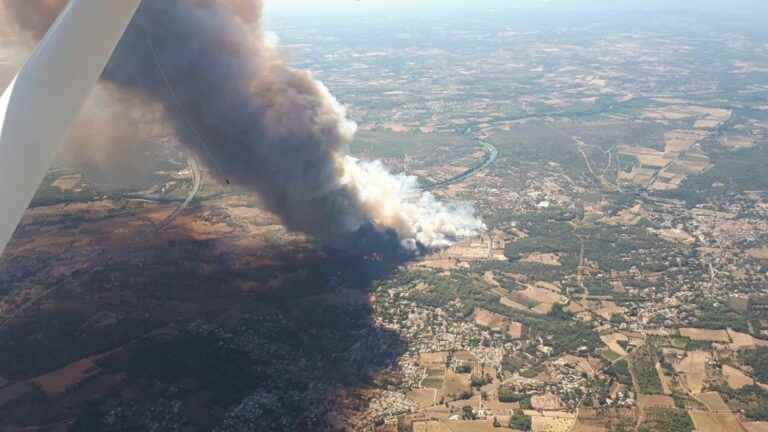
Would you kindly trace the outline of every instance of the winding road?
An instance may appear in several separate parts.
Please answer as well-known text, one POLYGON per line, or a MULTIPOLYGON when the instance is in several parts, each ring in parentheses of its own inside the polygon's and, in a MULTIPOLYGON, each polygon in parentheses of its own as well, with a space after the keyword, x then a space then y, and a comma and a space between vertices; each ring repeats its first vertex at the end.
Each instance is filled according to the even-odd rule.
MULTIPOLYGON (((156 225, 151 232, 156 233, 166 228, 173 223, 178 216, 187 208, 196 197, 199 192, 202 185, 203 176, 197 159, 190 155, 189 160, 189 165, 192 171, 192 175, 193 187, 188 197, 167 217, 163 221, 156 225)), ((6 316, 0 317, 0 330, 10 322, 43 299, 50 295, 63 285, 57 284, 33 298, 21 306, 12 313, 6 316)), ((86 262, 95 259, 103 254, 103 250, 98 249, 86 257, 83 261, 86 262)), ((146 232, 138 238, 143 238, 151 233, 146 232)), ((97 267, 93 267, 90 271, 95 271, 97 267)), ((146 199, 150 201, 155 201, 152 199, 146 199)))
POLYGON ((156 227, 156 231, 160 231, 172 224, 175 220, 189 205, 196 197, 200 190, 202 183, 202 172, 200 168, 199 163, 194 156, 189 156, 189 165, 192 171, 193 187, 188 197, 167 217, 159 224, 156 227))
POLYGON ((491 144, 484 141, 480 141, 480 144, 486 152, 486 156, 481 163, 456 176, 450 178, 433 184, 421 187, 420 189, 427 191, 447 187, 462 182, 472 177, 492 164, 497 160, 499 153, 498 149, 491 144))

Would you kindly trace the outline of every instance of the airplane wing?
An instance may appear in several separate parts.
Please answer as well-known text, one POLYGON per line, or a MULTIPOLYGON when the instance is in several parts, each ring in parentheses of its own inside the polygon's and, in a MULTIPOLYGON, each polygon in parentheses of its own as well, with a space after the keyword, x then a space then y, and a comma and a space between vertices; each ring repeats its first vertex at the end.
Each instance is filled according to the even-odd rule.
POLYGON ((66 138, 74 121, 96 84, 112 53, 142 0, 71 0, 0 99, 0 254, 4 250, 48 169, 56 149, 66 138))

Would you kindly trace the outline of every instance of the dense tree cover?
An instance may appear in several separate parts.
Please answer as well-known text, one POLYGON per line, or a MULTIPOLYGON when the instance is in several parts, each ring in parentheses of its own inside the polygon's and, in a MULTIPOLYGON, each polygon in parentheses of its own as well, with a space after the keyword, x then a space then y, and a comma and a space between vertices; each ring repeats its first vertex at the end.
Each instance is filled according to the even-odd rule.
POLYGON ((765 167, 768 163, 768 146, 756 146, 755 147, 737 150, 733 150, 713 148, 707 153, 712 157, 714 165, 712 169, 700 175, 688 177, 677 192, 671 193, 674 197, 684 200, 688 205, 693 206, 704 201, 709 198, 718 196, 752 190, 768 190, 768 176, 764 175, 765 167), (717 184, 723 185, 719 187, 713 187, 717 184))
POLYGON ((635 167, 639 167, 641 165, 639 160, 636 156, 632 155, 625 154, 619 153, 618 156, 618 162, 621 170, 628 173, 632 171, 635 167))
POLYGON ((628 362, 624 359, 622 359, 613 364, 608 368, 606 372, 620 383, 628 386, 632 386, 632 380, 629 368, 628 362))
POLYGON ((656 360, 654 349, 650 346, 637 349, 633 354, 632 359, 632 365, 635 376, 638 382, 640 392, 646 394, 660 394, 662 391, 662 385, 655 366, 656 360))
POLYGON ((519 402, 521 403, 526 400, 530 401, 530 396, 523 393, 518 393, 512 388, 508 386, 501 386, 498 390, 498 397, 500 402, 507 403, 514 403, 519 402))
POLYGON ((768 347, 761 347, 754 350, 744 351, 740 356, 742 361, 753 369, 753 373, 756 379, 761 382, 768 383, 768 347))
MULTIPOLYGON (((546 366, 542 363, 535 363, 529 367, 521 371, 520 370, 520 375, 525 378, 531 379, 535 378, 541 374, 546 372, 547 370, 546 366)), ((536 348, 532 346, 529 349, 530 352, 535 352, 536 348)))
POLYGON ((75 420, 71 430, 75 432, 83 432, 100 430, 103 426, 101 420, 102 416, 103 416, 96 403, 90 402, 83 410, 75 420))
POLYGON ((566 309, 565 305, 559 304, 554 304, 552 308, 548 314, 548 316, 555 319, 566 320, 573 319, 574 315, 566 309))
POLYGON ((11 424, 28 426, 37 425, 41 423, 50 423, 56 421, 56 417, 66 416, 67 412, 56 406, 50 398, 49 399, 39 386, 33 385, 31 390, 17 398, 4 403, 0 408, 0 423, 7 425, 11 424))
POLYGON ((385 289, 422 283, 428 285, 428 289, 416 290, 409 294, 410 300, 423 306, 438 308, 442 308, 459 298, 464 305, 464 311, 468 317, 472 314, 476 306, 490 307, 498 304, 499 296, 491 292, 481 277, 464 270, 455 270, 448 276, 430 272, 404 272, 395 279, 382 285, 379 289, 385 289))
POLYGON ((264 379, 252 366, 252 362, 246 353, 224 346, 214 337, 188 334, 169 341, 158 341, 138 346, 124 354, 111 356, 97 362, 104 369, 113 373, 124 373, 133 380, 145 379, 168 383, 178 383, 191 378, 197 380, 204 389, 210 393, 214 401, 223 405, 231 404, 239 400, 252 389, 257 387, 264 379))
POLYGON ((597 224, 586 227, 576 228, 565 219, 574 215, 568 211, 553 209, 538 213, 519 215, 515 218, 517 225, 527 233, 528 237, 506 245, 505 254, 513 263, 526 255, 532 253, 555 253, 560 256, 563 272, 573 272, 577 268, 583 242, 585 257, 596 262, 605 270, 625 271, 635 265, 650 271, 660 271, 666 269, 670 260, 663 251, 673 255, 678 252, 671 244, 662 241, 654 234, 642 226, 616 226, 597 224), (654 261, 640 260, 629 256, 642 251, 656 251, 651 256, 658 259, 654 261))
POLYGON ((647 411, 646 421, 639 427, 638 432, 691 432, 694 427, 692 420, 684 410, 673 409, 669 408, 658 408, 647 411))
POLYGON ((350 145, 351 154, 373 159, 400 158, 407 154, 418 164, 418 160, 427 159, 433 163, 439 164, 448 162, 471 153, 476 147, 475 142, 468 136, 444 134, 439 135, 416 133, 400 134, 383 131, 360 131, 350 145), (444 146, 450 146, 452 152, 435 151, 444 146))
POLYGON ((457 401, 458 400, 469 400, 473 395, 472 391, 467 390, 463 390, 459 395, 455 397, 457 401))
POLYGON ((768 421, 768 391, 756 385, 750 385, 738 390, 734 390, 727 386, 721 386, 716 389, 726 400, 731 408, 738 411, 743 411, 745 416, 752 421, 768 421))
MULTIPOLYGON (((576 146, 572 145, 563 145, 563 141, 552 139, 531 140, 509 134, 502 134, 491 138, 492 143, 500 149, 503 155, 497 162, 498 167, 528 165, 538 168, 547 166, 548 162, 555 162, 564 173, 573 178, 585 178, 588 173, 586 165, 576 146)), ((531 117, 527 113, 524 117, 531 117)))
POLYGON ((463 364, 456 367, 456 372, 462 374, 472 373, 472 368, 470 365, 466 364, 463 364))
POLYGON ((472 407, 468 405, 466 405, 462 407, 462 419, 467 420, 473 420, 475 419, 475 415, 472 407))
POLYGON ((533 262, 526 262, 513 260, 512 262, 506 263, 504 271, 512 273, 528 275, 531 279, 540 281, 553 282, 558 282, 562 280, 569 271, 566 267, 549 265, 533 262))
POLYGON ((698 304, 699 310, 696 316, 697 322, 695 326, 710 329, 723 329, 730 328, 742 332, 749 332, 749 325, 747 317, 743 313, 732 310, 728 306, 721 304, 715 305, 706 300, 702 299, 702 301, 698 304))
POLYGON ((482 387, 492 382, 492 378, 486 375, 484 376, 473 376, 471 379, 471 386, 477 388, 482 387))
POLYGON ((592 276, 588 276, 584 278, 584 284, 587 289, 592 296, 600 296, 611 295, 615 294, 612 287, 609 279, 605 275, 601 275, 597 277, 592 276))
POLYGON ((613 314, 610 319, 610 323, 618 325, 626 323, 626 320, 622 315, 618 314, 613 314))
POLYGON ((513 354, 506 353, 502 360, 502 366, 503 370, 511 372, 515 372, 526 367, 527 360, 521 358, 513 354))
MULTIPOLYGON (((68 308, 50 309, 36 311, 34 320, 30 319, 9 327, 0 333, 0 374, 10 380, 23 379, 57 369, 89 355, 104 352, 127 343, 162 325, 157 320, 135 317, 127 317, 111 325, 89 327, 85 325, 94 314, 86 309, 68 308)), ((77 282, 64 282, 64 286, 69 288, 68 284, 77 282)), ((60 292, 66 292, 63 287, 60 292)))
POLYGON ((528 431, 532 430, 532 418, 523 414, 522 411, 518 411, 511 417, 508 426, 513 429, 516 429, 522 431, 528 431))
POLYGON ((549 318, 523 317, 519 320, 528 327, 528 333, 534 336, 540 335, 547 340, 547 345, 553 347, 553 355, 558 355, 569 352, 575 352, 582 347, 592 348, 601 346, 601 342, 598 336, 592 327, 583 322, 549 318))

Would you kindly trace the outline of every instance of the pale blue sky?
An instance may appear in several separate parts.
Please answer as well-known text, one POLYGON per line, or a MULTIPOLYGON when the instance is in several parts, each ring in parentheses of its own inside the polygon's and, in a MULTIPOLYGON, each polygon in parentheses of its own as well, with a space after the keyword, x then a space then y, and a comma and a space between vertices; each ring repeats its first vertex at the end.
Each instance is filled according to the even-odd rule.
POLYGON ((764 9, 768 1, 764 0, 359 0, 265 0, 268 12, 275 13, 302 11, 356 11, 364 13, 386 11, 395 11, 441 9, 470 9, 475 10, 487 8, 519 9, 524 8, 565 9, 577 10, 584 9, 657 9, 712 10, 748 11, 752 9, 764 9))
POLYGON ((277 10, 290 10, 310 8, 310 9, 321 8, 337 8, 341 7, 356 8, 377 8, 388 7, 395 8, 421 6, 438 6, 447 2, 436 0, 338 0, 264 0, 268 9, 277 10))
MULTIPOLYGON (((321 10, 344 10, 366 12, 388 10, 392 11, 408 9, 422 9, 446 7, 447 4, 458 5, 464 4, 467 5, 468 1, 438 0, 328 0, 265 0, 266 7, 268 12, 275 12, 321 10)), ((498 3, 493 0, 480 0, 472 2, 476 5, 480 3, 498 3)))

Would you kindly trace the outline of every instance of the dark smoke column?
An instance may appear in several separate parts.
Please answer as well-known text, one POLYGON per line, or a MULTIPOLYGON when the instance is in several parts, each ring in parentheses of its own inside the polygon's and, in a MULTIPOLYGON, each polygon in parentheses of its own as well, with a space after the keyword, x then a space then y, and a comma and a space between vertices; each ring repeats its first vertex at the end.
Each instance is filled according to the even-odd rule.
MULTIPOLYGON (((347 156, 345 151, 357 127, 346 119, 343 109, 323 85, 308 72, 291 69, 264 35, 261 0, 144 0, 102 77, 125 92, 160 105, 181 142, 194 151, 216 177, 256 193, 270 210, 279 216, 288 229, 304 232, 326 243, 339 247, 354 245, 359 250, 401 247, 411 252, 446 247, 462 239, 477 235, 486 227, 468 205, 441 202, 418 188, 417 178, 391 174, 381 163, 366 163, 347 156)), ((40 37, 67 0, 3 0, 11 15, 27 31, 40 37)))
POLYGON ((104 79, 162 103, 181 141, 196 152, 215 176, 257 193, 271 210, 279 215, 288 228, 308 233, 322 240, 332 241, 356 231, 368 222, 354 192, 338 183, 343 171, 339 159, 354 132, 354 125, 345 120, 343 112, 327 90, 307 72, 292 69, 266 41, 263 33, 260 1, 153 0, 144 2, 106 70, 104 79))
MULTIPOLYGON (((356 127, 345 119, 343 110, 324 87, 307 72, 290 68, 265 38, 262 26, 262 4, 260 0, 145 0, 140 8, 107 67, 102 79, 131 92, 161 104, 179 139, 202 159, 215 177, 257 193, 272 212, 277 214, 288 228, 307 233, 327 242, 335 242, 370 224, 353 188, 339 184, 343 174, 342 157, 356 127)), ((67 1, 62 0, 5 0, 5 5, 19 25, 40 37, 67 1)))

